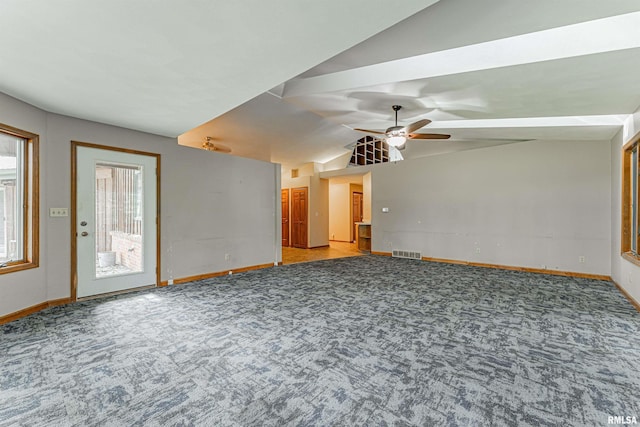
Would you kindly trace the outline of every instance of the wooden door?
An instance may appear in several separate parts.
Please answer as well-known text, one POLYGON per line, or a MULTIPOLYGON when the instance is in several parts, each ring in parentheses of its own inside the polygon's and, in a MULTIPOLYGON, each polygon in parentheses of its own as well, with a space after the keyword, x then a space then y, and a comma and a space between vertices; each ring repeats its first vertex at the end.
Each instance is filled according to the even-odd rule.
POLYGON ((289 239, 290 228, 289 217, 289 189, 281 189, 281 198, 282 220, 282 246, 287 248, 290 244, 289 239))
POLYGON ((298 248, 307 248, 308 246, 307 234, 308 212, 308 187, 302 187, 300 188, 293 188, 291 191, 291 246, 298 248))
POLYGON ((356 228, 357 227, 356 223, 362 222, 363 218, 363 193, 357 192, 352 192, 352 219, 353 223, 352 232, 353 233, 352 237, 352 241, 355 241, 357 233, 356 228))

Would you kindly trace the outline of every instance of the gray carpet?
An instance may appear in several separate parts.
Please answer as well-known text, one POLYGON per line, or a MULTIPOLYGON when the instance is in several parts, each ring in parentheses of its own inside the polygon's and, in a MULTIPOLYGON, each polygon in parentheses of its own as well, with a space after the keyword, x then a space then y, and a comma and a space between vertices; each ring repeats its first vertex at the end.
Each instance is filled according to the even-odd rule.
POLYGON ((183 425, 226 426, 476 425, 515 426, 606 426, 609 416, 640 416, 640 316, 609 282, 369 256, 280 267, 53 308, 0 327, 0 426, 183 425))

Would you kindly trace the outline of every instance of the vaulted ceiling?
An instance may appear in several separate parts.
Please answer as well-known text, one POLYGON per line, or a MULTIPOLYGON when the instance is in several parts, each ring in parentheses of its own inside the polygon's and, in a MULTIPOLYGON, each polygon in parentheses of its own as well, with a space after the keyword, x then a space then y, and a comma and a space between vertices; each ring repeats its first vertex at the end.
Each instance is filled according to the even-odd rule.
POLYGON ((608 140, 616 133, 625 117, 640 106, 640 4, 635 0, 577 0, 522 2, 507 0, 454 0, 404 1, 362 0, 313 2, 294 0, 276 2, 247 1, 169 2, 116 0, 99 4, 77 0, 63 2, 4 0, 0 6, 0 91, 49 111, 168 136, 178 136, 181 144, 200 147, 207 136, 232 149, 233 154, 293 165, 311 161, 324 162, 348 152, 346 146, 364 135, 352 128, 385 129, 393 123, 392 104, 401 104, 400 123, 426 118, 433 122, 420 131, 452 134, 448 141, 409 141, 405 155, 411 157, 527 140, 608 140))
POLYGON ((504 0, 441 0, 435 4, 235 109, 182 136, 181 143, 196 145, 205 135, 214 136, 232 146, 236 153, 290 165, 306 161, 324 162, 348 151, 344 146, 363 136, 352 128, 384 129, 393 124, 392 104, 403 105, 399 115, 402 124, 428 117, 434 122, 418 132, 447 133, 453 137, 445 141, 409 141, 403 155, 407 158, 529 140, 610 140, 618 130, 626 114, 634 112, 640 104, 640 17, 640 3, 634 0, 613 2, 544 0, 527 3, 504 0))

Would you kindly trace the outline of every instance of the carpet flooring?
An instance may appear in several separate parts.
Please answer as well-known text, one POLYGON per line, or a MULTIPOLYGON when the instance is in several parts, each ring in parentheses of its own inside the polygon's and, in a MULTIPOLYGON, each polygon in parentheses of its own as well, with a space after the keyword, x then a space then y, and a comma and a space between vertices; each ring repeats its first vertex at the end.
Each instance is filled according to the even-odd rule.
POLYGON ((365 256, 284 266, 52 308, 0 327, 0 426, 130 426, 135 425, 274 426, 603 426, 610 416, 640 417, 640 315, 609 282, 372 256, 365 256))

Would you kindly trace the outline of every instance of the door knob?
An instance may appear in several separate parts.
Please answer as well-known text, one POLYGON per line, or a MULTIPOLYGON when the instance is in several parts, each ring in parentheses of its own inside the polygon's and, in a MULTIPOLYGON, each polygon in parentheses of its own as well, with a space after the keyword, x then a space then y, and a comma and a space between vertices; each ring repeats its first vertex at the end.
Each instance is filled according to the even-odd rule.
POLYGON ((84 230, 81 234, 81 236, 85 237, 88 236, 89 233, 85 231, 84 230))
POLYGON ((85 221, 83 221, 79 224, 82 226, 86 226, 87 224, 87 222, 85 221))

